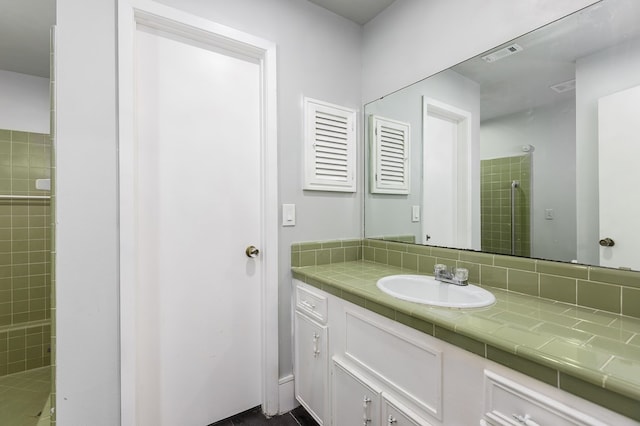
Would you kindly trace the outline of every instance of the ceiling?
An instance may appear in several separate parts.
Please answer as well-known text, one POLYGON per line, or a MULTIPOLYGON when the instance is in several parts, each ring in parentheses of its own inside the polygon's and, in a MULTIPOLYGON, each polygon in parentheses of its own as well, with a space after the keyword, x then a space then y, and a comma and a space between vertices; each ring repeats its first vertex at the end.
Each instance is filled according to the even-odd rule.
MULTIPOLYGON (((49 47, 50 27, 55 24, 55 0, 0 0, 0 70, 4 70, 47 78, 49 77, 49 47)), ((309 0, 320 6, 359 24, 365 24, 396 0, 309 0)))
POLYGON ((49 77, 50 28, 55 22, 55 0, 0 0, 0 70, 4 70, 47 78, 49 77))
POLYGON ((396 0, 308 0, 322 7, 348 19, 362 25, 366 23, 372 19, 394 2, 396 0))

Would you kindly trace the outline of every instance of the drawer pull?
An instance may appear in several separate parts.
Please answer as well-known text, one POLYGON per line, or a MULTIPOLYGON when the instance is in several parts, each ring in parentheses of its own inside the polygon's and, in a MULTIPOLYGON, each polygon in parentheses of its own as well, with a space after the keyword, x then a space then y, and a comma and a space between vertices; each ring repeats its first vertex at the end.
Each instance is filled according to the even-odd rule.
POLYGON ((391 425, 397 423, 397 420, 391 415, 389 415, 388 420, 388 425, 391 425))
POLYGON ((314 358, 317 358, 320 354, 320 349, 319 351, 318 343, 320 336, 319 334, 314 332, 313 335, 313 352, 314 358))
POLYGON ((515 414, 513 414, 513 418, 517 420, 520 423, 526 426, 540 426, 537 422, 533 421, 529 415, 525 414, 524 416, 515 414))
POLYGON ((373 421, 369 418, 368 414, 367 409, 372 400, 368 397, 365 395, 363 398, 363 426, 369 426, 367 425, 373 421))
POLYGON ((308 300, 302 300, 301 303, 304 306, 312 310, 314 310, 316 307, 316 305, 312 303, 307 301, 308 300))

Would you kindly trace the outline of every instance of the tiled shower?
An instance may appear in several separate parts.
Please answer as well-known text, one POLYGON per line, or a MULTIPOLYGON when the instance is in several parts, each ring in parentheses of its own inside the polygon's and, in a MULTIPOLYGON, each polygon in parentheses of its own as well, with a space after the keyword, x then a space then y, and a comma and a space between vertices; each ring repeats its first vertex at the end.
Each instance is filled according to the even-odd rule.
POLYGON ((529 257, 531 252, 531 154, 515 156, 481 160, 481 249, 486 252, 502 254, 510 254, 529 257), (512 227, 515 226, 515 244, 512 244, 512 227), (515 210, 515 221, 512 226, 512 203, 515 210), (515 180, 517 184, 513 191, 513 201, 512 198, 512 184, 515 180))
POLYGON ((51 147, 50 135, 0 129, 0 377, 7 375, 50 365, 51 357, 50 347, 51 335, 51 258, 50 254, 51 238, 50 202, 48 190, 37 190, 35 184, 36 179, 50 179, 51 147))

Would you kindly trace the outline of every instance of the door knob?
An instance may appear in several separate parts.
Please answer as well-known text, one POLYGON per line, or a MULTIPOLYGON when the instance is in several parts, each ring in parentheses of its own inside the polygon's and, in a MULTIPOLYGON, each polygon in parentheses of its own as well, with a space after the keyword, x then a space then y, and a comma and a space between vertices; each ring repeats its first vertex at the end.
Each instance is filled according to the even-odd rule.
POLYGON ((615 243, 613 239, 607 237, 607 238, 602 239, 599 241, 599 245, 605 247, 611 247, 615 245, 615 243))
POLYGON ((245 252, 247 256, 247 257, 254 258, 258 256, 259 255, 259 251, 255 246, 251 245, 246 248, 245 252))

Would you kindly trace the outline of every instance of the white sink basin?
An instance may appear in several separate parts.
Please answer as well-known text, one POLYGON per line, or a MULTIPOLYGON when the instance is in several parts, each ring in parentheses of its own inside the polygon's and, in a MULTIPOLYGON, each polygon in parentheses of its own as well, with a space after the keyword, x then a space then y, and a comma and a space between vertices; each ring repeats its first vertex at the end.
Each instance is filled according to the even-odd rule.
POLYGON ((462 286, 436 281, 432 276, 414 275, 394 275, 381 278, 377 283, 377 287, 382 291, 396 298, 429 305, 456 308, 474 308, 488 306, 496 302, 495 296, 487 290, 473 285, 462 286))

